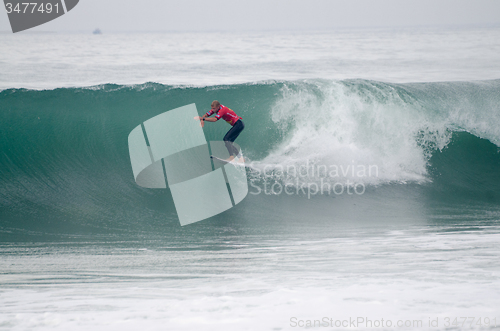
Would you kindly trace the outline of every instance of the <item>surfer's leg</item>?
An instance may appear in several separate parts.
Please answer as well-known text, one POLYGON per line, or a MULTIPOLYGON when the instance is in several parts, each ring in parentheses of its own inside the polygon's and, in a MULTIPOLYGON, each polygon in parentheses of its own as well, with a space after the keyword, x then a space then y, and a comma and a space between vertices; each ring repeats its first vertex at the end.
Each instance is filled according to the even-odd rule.
POLYGON ((238 120, 235 124, 226 134, 223 139, 228 150, 230 157, 233 156, 231 159, 232 159, 238 154, 238 150, 237 149, 233 144, 234 140, 237 138, 244 128, 244 123, 240 120, 238 120))

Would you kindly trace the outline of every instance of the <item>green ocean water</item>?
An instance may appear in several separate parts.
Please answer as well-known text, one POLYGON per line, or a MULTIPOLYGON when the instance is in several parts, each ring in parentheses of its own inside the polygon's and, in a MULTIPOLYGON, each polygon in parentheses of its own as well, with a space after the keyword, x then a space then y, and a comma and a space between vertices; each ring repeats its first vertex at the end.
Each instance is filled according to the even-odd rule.
MULTIPOLYGON (((62 88, 51 90, 8 89, 0 92, 0 208, 1 212, 0 233, 2 240, 37 240, 91 236, 147 238, 159 236, 208 236, 230 225, 248 233, 275 232, 308 233, 305 229, 326 235, 341 224, 350 222, 383 226, 413 219, 424 222, 448 219, 465 219, 498 222, 500 207, 500 81, 400 84, 360 80, 333 81, 315 80, 198 87, 168 86, 153 83, 125 86, 108 84, 85 88, 62 88), (365 189, 364 194, 327 194, 308 196, 298 191, 292 195, 259 193, 254 188, 244 201, 233 209, 181 230, 169 190, 141 188, 134 182, 127 145, 128 134, 137 125, 158 114, 194 102, 202 115, 215 98, 242 115, 246 128, 237 141, 251 161, 275 167, 289 165, 299 166, 309 162, 352 165, 375 164, 379 170, 378 178, 358 179, 365 189)), ((222 121, 204 128, 207 140, 220 140, 229 127, 222 121)), ((249 168, 249 176, 259 188, 267 179, 262 173, 257 175, 249 168)), ((284 179, 274 176, 274 182, 284 179)))

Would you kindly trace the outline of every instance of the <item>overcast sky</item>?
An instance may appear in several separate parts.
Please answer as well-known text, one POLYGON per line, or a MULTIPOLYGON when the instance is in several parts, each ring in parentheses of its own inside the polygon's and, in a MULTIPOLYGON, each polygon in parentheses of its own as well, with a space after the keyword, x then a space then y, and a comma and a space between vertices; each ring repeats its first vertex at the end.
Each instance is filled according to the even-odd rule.
MULTIPOLYGON (((80 0, 79 4, 71 11, 62 17, 27 31, 91 31, 98 27, 104 32, 133 31, 243 31, 266 30, 313 30, 352 27, 388 27, 451 25, 500 25, 500 0, 248 0, 85 0, 80 0)), ((11 31, 6 12, 0 13, 0 31, 11 31)))

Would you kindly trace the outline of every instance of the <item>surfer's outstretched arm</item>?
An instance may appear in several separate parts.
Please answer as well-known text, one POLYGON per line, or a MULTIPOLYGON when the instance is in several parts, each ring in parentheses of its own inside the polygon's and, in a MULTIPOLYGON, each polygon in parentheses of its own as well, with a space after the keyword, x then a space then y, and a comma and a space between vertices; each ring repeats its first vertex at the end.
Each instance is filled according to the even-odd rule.
POLYGON ((204 127, 204 125, 205 121, 203 117, 197 116, 194 117, 195 120, 199 120, 200 122, 200 126, 203 127, 204 127))
POLYGON ((200 126, 203 127, 204 127, 204 122, 215 122, 219 119, 215 118, 205 117, 206 115, 205 113, 205 115, 201 117, 199 116, 194 117, 195 120, 199 120, 200 122, 200 126))
POLYGON ((195 120, 200 120, 200 126, 203 127, 204 127, 204 122, 206 121, 210 122, 214 122, 218 121, 219 118, 211 118, 210 116, 217 113, 218 109, 218 108, 213 105, 212 106, 211 110, 206 113, 202 116, 197 116, 196 115, 195 120))

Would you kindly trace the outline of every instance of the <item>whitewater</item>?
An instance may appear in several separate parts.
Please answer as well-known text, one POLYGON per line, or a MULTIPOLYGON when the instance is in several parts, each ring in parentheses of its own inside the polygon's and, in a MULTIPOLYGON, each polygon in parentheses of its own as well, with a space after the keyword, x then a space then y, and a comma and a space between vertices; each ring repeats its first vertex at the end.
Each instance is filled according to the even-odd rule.
MULTIPOLYGON (((250 330, 344 329, 421 330, 497 329, 500 323, 500 92, 500 29, 496 26, 448 28, 363 29, 307 32, 183 33, 152 33, 91 35, 75 33, 0 34, 0 296, 0 330, 250 330), (146 189, 135 184, 126 142, 130 131, 146 120, 171 109, 195 103, 201 116, 216 99, 242 116, 246 127, 237 140, 250 164, 246 171, 250 192, 239 205, 209 219, 181 228, 169 189, 146 189)), ((204 127, 206 140, 220 140, 230 127, 221 121, 204 127)))

